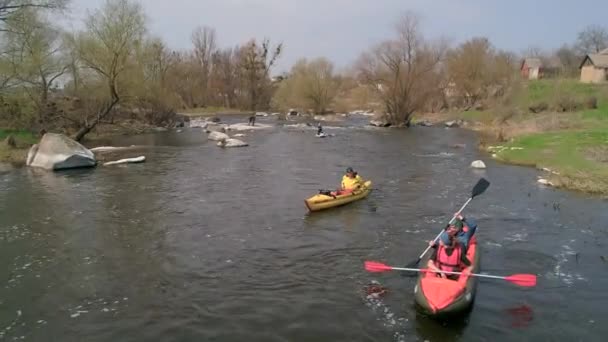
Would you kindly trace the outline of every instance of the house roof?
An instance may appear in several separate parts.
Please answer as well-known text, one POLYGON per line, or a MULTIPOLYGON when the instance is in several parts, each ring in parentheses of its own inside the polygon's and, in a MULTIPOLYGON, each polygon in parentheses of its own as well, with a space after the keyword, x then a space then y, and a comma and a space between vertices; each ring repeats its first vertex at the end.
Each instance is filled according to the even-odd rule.
POLYGON ((599 53, 595 54, 588 54, 583 60, 581 64, 581 68, 583 66, 585 62, 586 62, 588 58, 594 66, 598 68, 608 68, 608 49, 604 50, 599 53))
POLYGON ((522 69, 524 65, 528 66, 528 68, 541 68, 542 66, 542 62, 540 58, 527 58, 523 60, 522 65, 522 69))

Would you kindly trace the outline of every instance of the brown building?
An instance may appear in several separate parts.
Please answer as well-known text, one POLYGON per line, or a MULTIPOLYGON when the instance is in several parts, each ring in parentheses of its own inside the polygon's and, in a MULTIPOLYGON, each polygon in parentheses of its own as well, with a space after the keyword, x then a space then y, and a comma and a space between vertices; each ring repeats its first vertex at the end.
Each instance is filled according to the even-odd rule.
POLYGON ((586 55, 582 62, 580 66, 581 72, 580 81, 586 83, 604 83, 608 82, 608 49, 605 49, 595 54, 590 54, 586 55))
POLYGON ((540 58, 525 58, 521 64, 520 70, 522 78, 530 80, 534 80, 539 79, 543 77, 543 67, 542 62, 540 58))

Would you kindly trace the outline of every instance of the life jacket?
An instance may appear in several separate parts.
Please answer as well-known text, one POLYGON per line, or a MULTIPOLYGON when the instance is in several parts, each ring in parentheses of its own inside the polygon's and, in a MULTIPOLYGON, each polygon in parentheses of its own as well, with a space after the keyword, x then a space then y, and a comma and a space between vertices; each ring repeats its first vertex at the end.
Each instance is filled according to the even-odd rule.
POLYGON ((361 177, 357 176, 353 178, 351 178, 346 175, 344 175, 342 179, 342 184, 341 182, 342 189, 355 189, 362 181, 361 177))
POLYGON ((460 271, 462 247, 457 243, 453 248, 451 256, 447 254, 447 249, 444 245, 440 245, 437 253, 437 259, 436 261, 440 270, 451 272, 456 272, 460 271))

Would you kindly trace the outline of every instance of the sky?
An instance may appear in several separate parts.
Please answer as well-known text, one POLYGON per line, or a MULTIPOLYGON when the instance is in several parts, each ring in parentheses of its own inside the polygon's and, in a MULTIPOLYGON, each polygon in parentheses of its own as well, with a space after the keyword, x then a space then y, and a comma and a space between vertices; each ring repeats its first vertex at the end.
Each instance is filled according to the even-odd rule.
MULTIPOLYGON (((339 69, 347 67, 356 60, 360 53, 377 43, 393 36, 393 25, 401 13, 411 9, 421 15, 421 29, 427 38, 447 37, 454 45, 472 37, 485 36, 498 48, 505 49, 520 53, 530 46, 535 46, 550 50, 575 41, 578 32, 590 24, 608 25, 605 19, 608 12, 608 0, 580 0, 576 1, 544 0, 139 0, 146 12, 150 32, 161 37, 172 49, 186 49, 191 47, 190 35, 197 26, 210 26, 216 29, 220 47, 234 46, 255 37, 259 39, 267 36, 273 42, 284 42, 284 52, 278 63, 274 73, 286 72, 296 60, 303 57, 312 58, 324 56, 333 61, 339 69)), ((72 0, 73 9, 70 17, 76 22, 81 21, 88 11, 99 7, 106 0, 72 0)))

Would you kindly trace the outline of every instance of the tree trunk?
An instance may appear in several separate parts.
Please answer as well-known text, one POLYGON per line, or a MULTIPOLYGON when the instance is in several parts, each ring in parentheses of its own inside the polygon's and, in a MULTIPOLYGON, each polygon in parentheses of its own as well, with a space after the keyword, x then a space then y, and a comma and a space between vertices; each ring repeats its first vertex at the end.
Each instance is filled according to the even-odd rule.
POLYGON ((79 141, 79 142, 103 119, 110 113, 114 106, 118 103, 118 99, 114 99, 104 110, 103 112, 98 115, 95 119, 89 123, 85 124, 75 135, 74 140, 79 141))
POLYGON ((98 114, 96 118, 91 121, 90 123, 86 123, 75 135, 74 140, 79 141, 79 142, 102 120, 111 112, 115 105, 119 102, 119 98, 114 81, 110 81, 109 87, 112 98, 112 100, 106 108, 102 112, 98 114))

